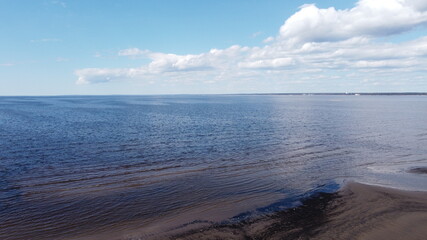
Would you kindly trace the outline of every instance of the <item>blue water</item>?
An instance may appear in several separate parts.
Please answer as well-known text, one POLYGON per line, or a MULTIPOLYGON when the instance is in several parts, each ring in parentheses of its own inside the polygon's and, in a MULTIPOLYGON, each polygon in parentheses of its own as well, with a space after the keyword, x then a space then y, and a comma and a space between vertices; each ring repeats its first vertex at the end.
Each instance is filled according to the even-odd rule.
POLYGON ((339 186, 348 180, 418 190, 427 190, 426 176, 406 173, 408 168, 427 165, 427 96, 233 96, 229 95, 191 96, 72 96, 50 97, 0 97, 0 239, 97 239, 96 234, 103 232, 135 232, 155 226, 181 224, 198 220, 215 221, 258 211, 326 186, 339 186))

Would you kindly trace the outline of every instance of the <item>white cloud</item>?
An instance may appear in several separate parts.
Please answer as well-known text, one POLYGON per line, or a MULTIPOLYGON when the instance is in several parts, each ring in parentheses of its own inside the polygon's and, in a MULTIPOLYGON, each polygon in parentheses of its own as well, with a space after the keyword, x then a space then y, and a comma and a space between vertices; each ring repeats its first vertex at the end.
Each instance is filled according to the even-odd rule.
POLYGON ((254 33, 250 36, 253 38, 255 38, 263 34, 263 32, 259 31, 254 33))
MULTIPOLYGON (((427 68, 427 36, 407 42, 394 43, 379 41, 376 38, 405 32, 427 23, 427 1, 413 0, 360 0, 353 8, 342 10, 332 8, 320 9, 311 4, 302 6, 300 10, 286 20, 281 28, 277 37, 270 37, 263 41, 266 45, 259 47, 246 47, 235 45, 225 49, 212 49, 205 53, 183 55, 153 52, 136 48, 120 50, 117 55, 131 57, 140 56, 150 59, 149 63, 137 68, 122 68, 118 69, 98 68, 79 69, 75 72, 78 77, 77 83, 82 84, 134 79, 150 82, 167 79, 189 82, 212 82, 249 80, 258 82, 264 79, 291 84, 306 83, 316 87, 323 81, 343 79, 343 81, 352 81, 354 86, 359 79, 380 78, 372 82, 382 81, 387 82, 386 78, 402 81, 410 79, 424 79, 423 74, 427 68)), ((344 86, 345 82, 339 83, 344 86)))
POLYGON ((149 57, 153 60, 148 66, 149 71, 155 73, 167 72, 178 71, 195 71, 200 70, 207 69, 211 68, 213 64, 211 61, 211 59, 204 54, 196 55, 182 55, 159 53, 151 53, 149 57))
POLYGON ((75 73, 78 77, 77 84, 83 84, 96 83, 107 82, 112 81, 116 79, 131 78, 144 75, 146 73, 144 69, 136 68, 115 69, 103 68, 87 68, 85 69, 76 70, 75 73))
POLYGON ((406 3, 410 6, 420 11, 427 11, 427 1, 423 0, 407 0, 406 3))
POLYGON ((354 8, 343 10, 336 10, 335 8, 319 9, 313 4, 303 5, 299 11, 286 20, 284 24, 280 29, 280 37, 289 41, 296 42, 309 42, 338 41, 363 36, 372 37, 387 36, 408 31, 419 25, 427 23, 427 13, 425 10, 425 5, 421 1, 395 0, 360 0, 354 8))
POLYGON ((54 0, 50 2, 55 5, 59 5, 64 8, 68 7, 67 6, 67 5, 64 1, 54 0))
POLYGON ((356 61, 354 64, 355 67, 362 68, 400 68, 409 67, 414 65, 414 62, 408 61, 391 60, 387 60, 371 61, 362 60, 360 61, 356 61))
POLYGON ((1 64, 0 65, 1 66, 6 67, 10 67, 16 65, 12 63, 3 63, 1 64))
POLYGON ((129 56, 131 57, 144 54, 152 61, 147 65, 137 68, 110 69, 106 68, 88 68, 76 70, 75 73, 78 77, 77 84, 83 84, 107 82, 119 79, 142 78, 149 76, 171 73, 194 72, 200 72, 213 70, 217 71, 232 68, 237 64, 227 65, 230 61, 234 61, 243 53, 250 49, 247 47, 242 47, 235 45, 225 49, 211 49, 209 52, 196 55, 192 54, 184 55, 169 54, 152 52, 137 49, 137 48, 121 50, 118 54, 121 56, 129 56))
POLYGON ((39 39, 31 40, 31 42, 39 43, 38 42, 44 43, 45 42, 60 42, 61 40, 62 39, 54 38, 41 38, 43 39, 39 39))
POLYGON ((274 37, 270 36, 271 37, 268 37, 262 41, 265 43, 269 43, 274 41, 274 37))
POLYGON ((136 56, 145 55, 149 53, 151 51, 145 50, 141 50, 137 48, 131 48, 127 49, 124 49, 119 51, 118 55, 121 56, 136 56))
POLYGON ((291 58, 274 58, 272 59, 266 59, 253 61, 247 62, 242 62, 237 65, 241 68, 251 68, 255 69, 272 68, 277 68, 288 67, 295 64, 295 61, 291 58))

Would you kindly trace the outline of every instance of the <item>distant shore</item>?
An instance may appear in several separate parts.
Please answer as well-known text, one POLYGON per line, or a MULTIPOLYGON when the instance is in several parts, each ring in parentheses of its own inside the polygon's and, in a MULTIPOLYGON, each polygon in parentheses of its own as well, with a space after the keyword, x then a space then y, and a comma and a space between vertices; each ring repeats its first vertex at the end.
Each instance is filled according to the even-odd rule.
POLYGON ((196 229, 173 236, 170 239, 180 239, 184 240, 197 239, 362 239, 366 240, 375 239, 392 239, 421 240, 427 236, 427 192, 413 192, 355 183, 350 183, 337 193, 321 193, 304 200, 300 206, 256 219, 234 224, 217 225, 196 229))
POLYGON ((347 92, 341 93, 332 92, 328 93, 259 93, 237 94, 234 95, 282 95, 289 96, 296 95, 305 96, 309 95, 320 96, 326 95, 345 96, 397 96, 427 96, 427 92, 347 92))
POLYGON ((212 96, 219 95, 217 96, 226 95, 276 95, 293 96, 297 95, 302 96, 312 95, 317 96, 325 96, 329 95, 336 96, 374 96, 427 96, 427 92, 325 92, 317 93, 309 92, 305 93, 301 92, 289 93, 257 93, 209 93, 203 94, 195 93, 197 94, 185 93, 159 94, 102 94, 92 95, 80 94, 58 95, 0 95, 0 98, 41 98, 64 97, 109 97, 113 96, 118 97, 153 96, 212 96))

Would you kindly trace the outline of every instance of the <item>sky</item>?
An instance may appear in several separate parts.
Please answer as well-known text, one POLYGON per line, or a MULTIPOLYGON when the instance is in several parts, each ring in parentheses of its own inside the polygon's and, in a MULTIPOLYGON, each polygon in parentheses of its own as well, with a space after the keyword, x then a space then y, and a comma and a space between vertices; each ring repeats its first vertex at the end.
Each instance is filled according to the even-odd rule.
POLYGON ((228 1, 206 0, 128 0, 124 1, 106 0, 34 0, 30 1, 0 0, 0 95, 97 95, 120 94, 196 94, 330 92, 427 92, 427 0, 344 0, 340 1, 324 0, 238 0, 228 1))

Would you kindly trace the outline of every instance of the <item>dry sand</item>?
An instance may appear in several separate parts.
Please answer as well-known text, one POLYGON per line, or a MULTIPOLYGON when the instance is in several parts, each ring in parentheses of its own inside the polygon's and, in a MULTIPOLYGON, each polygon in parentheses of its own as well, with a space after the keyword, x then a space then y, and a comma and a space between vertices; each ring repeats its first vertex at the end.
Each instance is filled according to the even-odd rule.
POLYGON ((356 239, 364 240, 381 239, 391 240, 395 239, 416 240, 427 240, 427 192, 412 192, 354 183, 349 183, 346 187, 337 193, 323 193, 305 200, 301 206, 257 219, 235 224, 216 225, 197 229, 171 237, 171 239, 298 239, 343 239, 347 240, 356 239))

